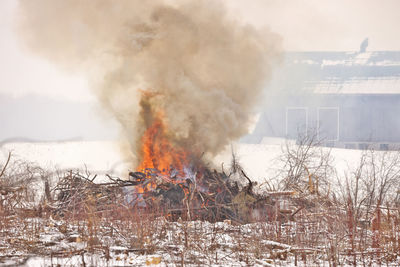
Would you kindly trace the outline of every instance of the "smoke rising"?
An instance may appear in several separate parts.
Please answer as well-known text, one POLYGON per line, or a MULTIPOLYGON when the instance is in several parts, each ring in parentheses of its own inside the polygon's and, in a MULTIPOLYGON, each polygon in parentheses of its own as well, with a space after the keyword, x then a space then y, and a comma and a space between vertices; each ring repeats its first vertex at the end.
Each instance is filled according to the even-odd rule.
POLYGON ((162 112, 165 123, 168 127, 168 136, 174 144, 180 145, 193 152, 214 155, 232 141, 247 133, 253 109, 258 102, 273 66, 280 58, 280 37, 268 30, 257 30, 247 25, 243 25, 228 16, 224 7, 218 0, 201 0, 170 2, 159 0, 19 0, 18 31, 25 44, 35 53, 44 57, 68 70, 86 73, 96 94, 103 105, 121 124, 124 134, 130 142, 132 155, 137 155, 141 136, 152 119, 153 113, 162 112))

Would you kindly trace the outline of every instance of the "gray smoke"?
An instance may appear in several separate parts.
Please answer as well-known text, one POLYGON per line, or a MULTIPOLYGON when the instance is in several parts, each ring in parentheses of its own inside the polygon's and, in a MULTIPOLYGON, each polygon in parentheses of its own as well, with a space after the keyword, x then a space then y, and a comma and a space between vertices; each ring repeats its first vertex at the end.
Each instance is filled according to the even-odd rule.
POLYGON ((232 141, 247 133, 253 110, 261 97, 263 89, 270 76, 273 65, 279 60, 281 49, 280 37, 268 30, 259 31, 248 25, 242 25, 228 16, 221 2, 214 0, 170 1, 154 0, 19 0, 18 31, 25 44, 34 52, 71 71, 85 72, 103 106, 112 113, 122 126, 124 134, 129 141, 131 154, 140 157, 137 151, 141 136, 146 129, 147 117, 141 110, 141 99, 144 92, 150 92, 153 97, 146 97, 146 106, 151 106, 151 112, 163 112, 169 136, 173 143, 183 146, 189 151, 214 155, 232 141))

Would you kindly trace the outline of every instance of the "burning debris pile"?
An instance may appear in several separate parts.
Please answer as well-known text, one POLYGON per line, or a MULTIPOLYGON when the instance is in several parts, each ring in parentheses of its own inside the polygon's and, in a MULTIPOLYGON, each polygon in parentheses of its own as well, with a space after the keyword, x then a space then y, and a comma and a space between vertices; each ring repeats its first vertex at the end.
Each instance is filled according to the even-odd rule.
POLYGON ((211 222, 229 220, 238 223, 246 223, 253 220, 268 219, 267 211, 271 211, 270 207, 274 206, 274 201, 269 197, 256 194, 253 190, 253 183, 240 168, 240 176, 248 180, 247 186, 242 186, 236 181, 232 181, 231 176, 238 173, 232 173, 228 175, 224 172, 219 172, 205 168, 195 173, 187 171, 186 176, 181 176, 178 171, 173 171, 168 175, 154 168, 148 168, 141 172, 129 172, 130 180, 122 180, 108 176, 111 181, 100 183, 94 183, 96 176, 92 178, 77 173, 69 172, 54 188, 56 199, 52 208, 53 214, 62 215, 69 213, 79 214, 87 212, 88 203, 92 205, 97 212, 110 212, 118 205, 125 205, 130 209, 164 216, 173 221, 180 219, 191 220, 206 220, 211 222))
POLYGON ((85 207, 81 203, 93 203, 96 207, 96 212, 112 210, 110 206, 117 203, 128 206, 132 209, 136 209, 165 216, 174 221, 179 219, 217 221, 230 220, 239 223, 275 218, 279 212, 275 207, 276 203, 275 198, 270 195, 255 194, 254 189, 254 184, 241 167, 233 156, 231 168, 227 174, 222 167, 221 172, 208 166, 200 153, 193 148, 183 139, 175 139, 168 126, 168 121, 158 107, 151 105, 159 95, 143 92, 140 104, 146 128, 140 140, 140 145, 136 153, 140 161, 135 171, 129 173, 129 180, 123 180, 109 176, 110 181, 106 183, 95 183, 94 179, 77 174, 69 173, 56 187, 58 203, 57 211, 84 211, 85 207))
POLYGON ((185 177, 181 177, 176 173, 168 176, 156 169, 147 169, 143 172, 133 172, 129 174, 139 185, 135 187, 137 193, 133 201, 136 205, 163 209, 174 220, 180 217, 185 219, 194 220, 198 220, 219 221, 227 219, 242 223, 248 221, 258 206, 265 206, 268 202, 266 197, 257 195, 253 191, 253 183, 249 180, 248 185, 240 189, 237 182, 232 182, 227 175, 223 172, 212 171, 206 168, 202 172, 189 174, 185 177))

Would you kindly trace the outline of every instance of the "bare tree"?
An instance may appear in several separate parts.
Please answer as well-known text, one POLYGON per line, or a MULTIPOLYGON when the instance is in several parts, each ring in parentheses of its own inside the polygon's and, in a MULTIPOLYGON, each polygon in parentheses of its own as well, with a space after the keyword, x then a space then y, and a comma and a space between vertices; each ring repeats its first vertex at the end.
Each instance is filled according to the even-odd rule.
MULTIPOLYGON (((362 251, 371 246, 376 249, 380 248, 380 243, 382 227, 382 210, 396 209, 396 200, 400 183, 400 152, 396 151, 383 151, 366 150, 362 154, 356 168, 345 177, 344 181, 339 181, 339 191, 341 194, 341 203, 345 206, 347 215, 348 232, 353 253, 357 250, 362 251), (368 231, 372 229, 372 240, 369 239, 368 231)), ((356 257, 354 256, 354 264, 356 264, 356 257)))
POLYGON ((0 210, 4 213, 10 213, 14 212, 16 208, 30 208, 36 205, 40 199, 40 194, 38 193, 40 184, 36 183, 44 176, 44 170, 34 164, 12 158, 12 154, 10 152, 8 158, 2 169, 0 179, 0 210))
POLYGON ((283 152, 280 160, 284 164, 280 175, 284 177, 280 183, 280 187, 284 190, 294 190, 300 193, 304 193, 319 194, 323 193, 328 194, 330 189, 330 178, 334 174, 334 169, 332 166, 332 158, 329 149, 321 147, 322 142, 317 139, 317 134, 309 134, 307 135, 302 135, 298 140, 297 144, 290 144, 288 141, 283 148, 283 152))

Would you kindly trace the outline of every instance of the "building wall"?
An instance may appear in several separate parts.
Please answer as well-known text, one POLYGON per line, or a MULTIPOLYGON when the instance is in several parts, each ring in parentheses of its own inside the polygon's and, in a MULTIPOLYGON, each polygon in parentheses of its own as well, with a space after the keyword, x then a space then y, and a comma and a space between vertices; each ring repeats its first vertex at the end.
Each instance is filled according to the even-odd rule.
POLYGON ((304 134, 306 131, 308 134, 317 133, 320 138, 331 143, 335 143, 339 146, 343 146, 354 143, 357 148, 357 143, 400 143, 400 95, 346 95, 336 94, 330 95, 315 94, 311 95, 305 95, 288 97, 284 103, 269 107, 264 110, 254 131, 245 141, 253 143, 257 143, 261 141, 263 137, 279 137, 295 139, 299 135, 304 134))

